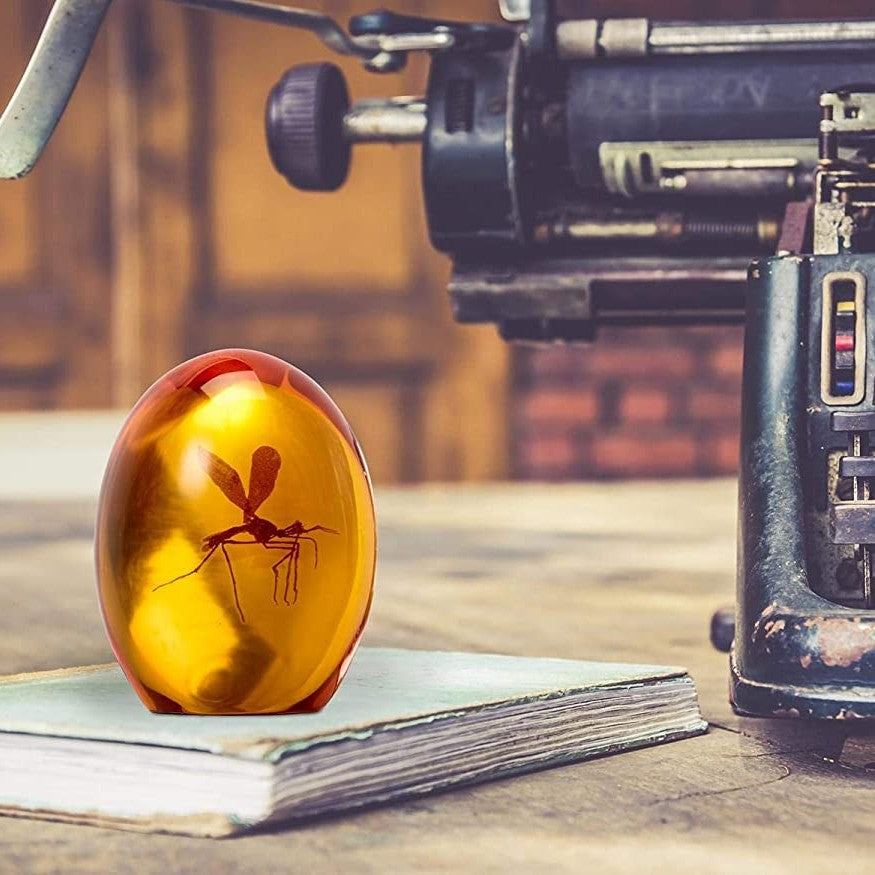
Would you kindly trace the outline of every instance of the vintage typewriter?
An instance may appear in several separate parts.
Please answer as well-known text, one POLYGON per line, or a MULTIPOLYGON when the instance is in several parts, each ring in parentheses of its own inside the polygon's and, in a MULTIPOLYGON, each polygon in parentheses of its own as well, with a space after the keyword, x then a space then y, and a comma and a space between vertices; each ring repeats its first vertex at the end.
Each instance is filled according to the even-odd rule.
MULTIPOLYGON (((559 19, 554 0, 502 0, 503 23, 469 23, 416 18, 382 10, 351 19, 347 30, 320 13, 239 0, 173 0, 311 31, 332 51, 357 57, 374 73, 398 70, 412 51, 431 54, 427 94, 351 104, 341 70, 329 63, 290 68, 267 97, 267 142, 276 169, 299 189, 329 191, 343 185, 354 144, 414 142, 422 146, 422 183, 432 244, 453 259, 450 299, 459 323, 495 323, 506 340, 575 342, 594 340, 599 325, 746 322, 739 514, 738 596, 733 615, 715 615, 714 641, 731 649, 731 698, 736 709, 748 714, 828 718, 875 718, 875 287, 875 132, 875 20, 679 23, 632 19, 559 19)), ((0 177, 24 175, 36 160, 66 104, 110 0, 57 0, 33 59, 0 122, 0 177)))

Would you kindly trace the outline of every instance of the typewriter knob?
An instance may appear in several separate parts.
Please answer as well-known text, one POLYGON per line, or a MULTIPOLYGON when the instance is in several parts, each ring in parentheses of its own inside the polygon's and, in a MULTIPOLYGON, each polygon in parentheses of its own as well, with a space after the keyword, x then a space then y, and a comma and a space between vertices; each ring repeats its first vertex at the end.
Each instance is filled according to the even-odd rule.
POLYGON ((340 187, 346 179, 350 163, 350 145, 344 137, 343 121, 350 104, 344 76, 339 68, 329 62, 295 67, 287 71, 271 90, 267 101, 265 122, 269 153, 275 169, 297 188, 309 191, 333 191, 340 187))

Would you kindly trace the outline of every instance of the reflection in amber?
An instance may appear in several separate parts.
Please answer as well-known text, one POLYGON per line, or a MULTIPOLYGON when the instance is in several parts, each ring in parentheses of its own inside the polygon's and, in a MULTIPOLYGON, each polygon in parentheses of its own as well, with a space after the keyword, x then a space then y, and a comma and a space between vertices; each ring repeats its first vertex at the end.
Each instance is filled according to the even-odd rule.
POLYGON ((372 498, 366 466, 348 424, 330 398, 306 375, 276 358, 251 351, 232 350, 208 354, 184 363, 156 383, 135 406, 116 443, 104 479, 98 520, 97 563, 101 607, 114 651, 137 693, 151 710, 197 713, 270 713, 321 708, 336 690, 360 636, 370 607, 376 547, 372 498))

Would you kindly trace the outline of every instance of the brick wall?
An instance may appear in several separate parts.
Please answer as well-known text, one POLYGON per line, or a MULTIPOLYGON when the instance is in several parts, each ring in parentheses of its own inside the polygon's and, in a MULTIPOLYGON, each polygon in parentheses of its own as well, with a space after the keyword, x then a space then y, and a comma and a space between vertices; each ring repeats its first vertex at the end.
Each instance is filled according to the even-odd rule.
POLYGON ((592 477, 681 477, 734 473, 737 463, 743 329, 739 327, 701 328, 653 328, 601 330, 596 344, 584 346, 518 347, 515 354, 514 465, 520 478, 553 480, 592 477))

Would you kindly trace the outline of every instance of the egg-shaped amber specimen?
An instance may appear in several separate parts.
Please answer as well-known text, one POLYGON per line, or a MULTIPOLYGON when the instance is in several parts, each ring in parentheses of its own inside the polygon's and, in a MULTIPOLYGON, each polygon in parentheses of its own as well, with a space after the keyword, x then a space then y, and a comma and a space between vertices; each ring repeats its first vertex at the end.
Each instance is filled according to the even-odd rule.
POLYGON ((227 350, 203 355, 177 367, 153 385, 133 408, 114 446, 103 482, 98 517, 96 556, 100 601, 107 630, 117 659, 140 698, 152 711, 206 714, 248 714, 319 710, 336 691, 361 635, 371 602, 376 549, 372 494, 366 466, 350 427, 331 398, 305 374, 275 357, 247 350, 227 350))

